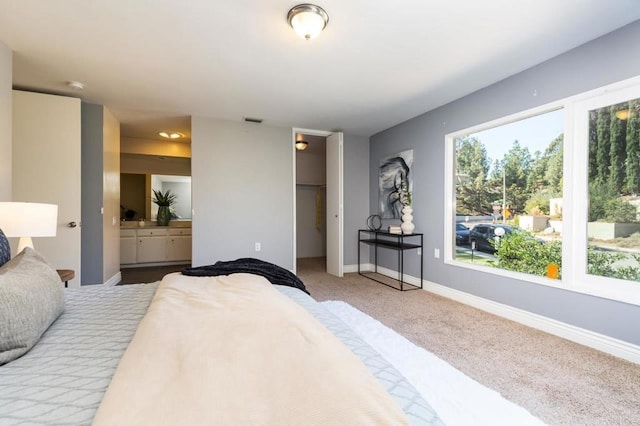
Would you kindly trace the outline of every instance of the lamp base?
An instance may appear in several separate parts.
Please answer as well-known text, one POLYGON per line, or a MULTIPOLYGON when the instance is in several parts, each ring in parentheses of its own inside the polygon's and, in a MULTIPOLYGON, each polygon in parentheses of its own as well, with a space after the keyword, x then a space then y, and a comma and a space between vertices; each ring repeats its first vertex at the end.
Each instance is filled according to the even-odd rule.
POLYGON ((17 250, 17 253, 21 253, 24 249, 26 247, 34 248, 33 247, 32 237, 20 237, 17 250))

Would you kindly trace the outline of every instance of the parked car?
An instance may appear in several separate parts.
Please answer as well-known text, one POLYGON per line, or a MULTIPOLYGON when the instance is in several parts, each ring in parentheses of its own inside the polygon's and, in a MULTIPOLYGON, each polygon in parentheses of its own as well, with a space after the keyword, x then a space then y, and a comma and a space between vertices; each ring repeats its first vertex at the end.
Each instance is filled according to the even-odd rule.
POLYGON ((469 243, 469 236, 470 230, 468 227, 461 223, 456 223, 456 245, 468 245, 469 243))
POLYGON ((508 225, 498 224, 479 224, 472 228, 469 233, 469 241, 473 248, 475 242, 475 249, 493 254, 497 251, 494 245, 498 238, 500 238, 500 234, 504 235, 513 232, 516 228, 508 225), (496 233, 496 232, 500 227, 502 229, 496 233))

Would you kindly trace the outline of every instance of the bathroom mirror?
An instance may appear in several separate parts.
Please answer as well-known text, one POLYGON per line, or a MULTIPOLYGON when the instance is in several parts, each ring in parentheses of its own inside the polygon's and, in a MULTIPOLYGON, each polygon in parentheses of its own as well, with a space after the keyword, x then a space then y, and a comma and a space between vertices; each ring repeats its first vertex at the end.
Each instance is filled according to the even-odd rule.
MULTIPOLYGON (((190 219, 192 215, 191 202, 191 176, 155 175, 151 176, 151 187, 150 196, 153 200, 153 190, 164 192, 170 190, 172 194, 176 194, 176 201, 171 210, 172 216, 171 220, 190 219)), ((155 203, 151 203, 151 218, 154 219, 157 215, 158 207, 155 203)))
POLYGON ((157 205, 151 201, 153 197, 153 189, 164 191, 169 190, 177 196, 173 209, 175 216, 172 220, 191 220, 191 176, 148 174, 121 173, 121 187, 120 200, 121 220, 132 221, 141 219, 154 220, 157 214, 157 205))

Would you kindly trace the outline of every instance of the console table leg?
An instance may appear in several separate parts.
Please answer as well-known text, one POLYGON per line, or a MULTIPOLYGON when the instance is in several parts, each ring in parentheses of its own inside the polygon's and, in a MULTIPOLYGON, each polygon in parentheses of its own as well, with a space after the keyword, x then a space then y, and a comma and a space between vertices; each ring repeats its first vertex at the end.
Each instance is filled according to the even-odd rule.
POLYGON ((404 278, 404 274, 403 267, 404 267, 403 250, 398 250, 399 272, 400 270, 400 290, 403 291, 404 278))
POLYGON ((422 290, 423 286, 423 278, 424 260, 423 262, 424 256, 423 236, 421 234, 420 239, 420 247, 421 245, 420 254, 420 287, 422 290))
POLYGON ((358 274, 361 274, 361 269, 360 265, 361 261, 360 253, 361 247, 361 234, 359 230, 358 232, 358 274))

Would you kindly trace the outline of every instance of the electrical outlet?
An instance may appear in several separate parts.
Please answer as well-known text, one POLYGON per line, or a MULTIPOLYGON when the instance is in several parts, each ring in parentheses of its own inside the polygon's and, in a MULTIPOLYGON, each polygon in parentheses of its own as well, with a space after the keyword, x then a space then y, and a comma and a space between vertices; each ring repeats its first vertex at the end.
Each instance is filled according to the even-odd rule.
POLYGON ((255 251, 257 252, 261 251, 261 244, 260 242, 256 242, 255 245, 255 251))
POLYGON ((434 251, 434 258, 438 259, 439 257, 440 259, 440 250, 437 248, 435 248, 434 251))

